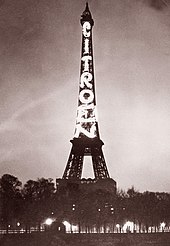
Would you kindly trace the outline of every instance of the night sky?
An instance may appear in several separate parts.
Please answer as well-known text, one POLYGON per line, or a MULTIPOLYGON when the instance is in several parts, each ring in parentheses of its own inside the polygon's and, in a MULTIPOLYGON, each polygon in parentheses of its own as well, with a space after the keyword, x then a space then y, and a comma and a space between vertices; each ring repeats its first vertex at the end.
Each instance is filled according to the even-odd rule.
MULTIPOLYGON (((30 179, 44 178, 60 178, 64 171, 71 147, 69 140, 73 138, 75 126, 79 80, 81 45, 81 33, 80 16, 85 8, 85 0, 0 0, 0 145, 0 175, 7 173, 17 176, 23 183, 30 179)), ((90 0, 89 5, 95 24, 93 28, 93 42, 98 115, 100 135, 105 144, 103 149, 110 176, 117 181, 119 188, 126 189, 134 185, 137 190, 164 191, 170 192, 170 0, 90 0)), ((93 177, 89 160, 85 161, 84 166, 83 177, 93 177)))

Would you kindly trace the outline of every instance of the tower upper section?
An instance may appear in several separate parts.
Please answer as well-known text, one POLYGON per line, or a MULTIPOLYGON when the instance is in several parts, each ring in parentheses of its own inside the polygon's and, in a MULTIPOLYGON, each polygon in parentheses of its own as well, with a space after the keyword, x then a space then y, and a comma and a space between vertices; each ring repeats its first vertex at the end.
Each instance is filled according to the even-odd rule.
POLYGON ((84 11, 81 16, 80 22, 83 27, 84 22, 87 22, 85 21, 90 22, 91 26, 95 25, 94 24, 94 21, 93 21, 91 13, 89 9, 88 3, 86 1, 86 7, 84 11))
POLYGON ((95 94, 94 73, 93 58, 92 35, 92 29, 94 22, 87 3, 86 2, 86 7, 83 13, 82 13, 80 21, 82 26, 82 43, 81 62, 80 73, 79 92, 78 105, 75 134, 74 137, 77 138, 84 138, 88 139, 99 138, 99 133, 97 120, 96 113, 96 101, 95 94))

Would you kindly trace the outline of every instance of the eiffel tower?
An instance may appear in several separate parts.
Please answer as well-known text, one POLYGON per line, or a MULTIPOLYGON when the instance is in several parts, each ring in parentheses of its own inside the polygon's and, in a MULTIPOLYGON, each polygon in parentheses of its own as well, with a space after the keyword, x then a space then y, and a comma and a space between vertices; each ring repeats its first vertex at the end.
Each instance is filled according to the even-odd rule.
POLYGON ((95 91, 94 72, 93 57, 92 34, 92 29, 94 25, 94 21, 91 14, 87 2, 86 7, 84 11, 81 16, 80 22, 82 27, 82 45, 81 60, 80 75, 79 88, 78 103, 76 123, 75 131, 73 140, 71 140, 72 146, 70 154, 68 160, 62 179, 62 183, 87 183, 91 180, 92 185, 98 187, 106 188, 111 186, 112 191, 116 192, 116 182, 110 178, 103 153, 102 148, 103 144, 104 144, 100 138, 99 131, 98 123, 96 115, 96 100, 95 91), (94 174, 94 180, 90 179, 81 179, 82 175, 84 156, 91 156, 94 174))

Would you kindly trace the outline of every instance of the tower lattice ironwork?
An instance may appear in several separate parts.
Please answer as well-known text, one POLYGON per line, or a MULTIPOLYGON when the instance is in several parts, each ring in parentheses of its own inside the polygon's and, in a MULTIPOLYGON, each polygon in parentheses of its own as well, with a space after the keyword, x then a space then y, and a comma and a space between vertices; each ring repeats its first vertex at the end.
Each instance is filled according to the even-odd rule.
POLYGON ((96 99, 95 94, 94 71, 93 58, 92 35, 92 30, 94 23, 87 2, 86 7, 84 12, 82 13, 80 21, 82 28, 82 44, 81 61, 80 76, 79 89, 78 104, 75 133, 72 141, 71 139, 72 147, 65 170, 63 175, 63 179, 81 179, 83 166, 84 156, 92 156, 92 161, 95 179, 97 180, 102 179, 108 179, 109 175, 106 164, 102 149, 103 144, 104 144, 100 138, 97 118, 96 115, 96 99))

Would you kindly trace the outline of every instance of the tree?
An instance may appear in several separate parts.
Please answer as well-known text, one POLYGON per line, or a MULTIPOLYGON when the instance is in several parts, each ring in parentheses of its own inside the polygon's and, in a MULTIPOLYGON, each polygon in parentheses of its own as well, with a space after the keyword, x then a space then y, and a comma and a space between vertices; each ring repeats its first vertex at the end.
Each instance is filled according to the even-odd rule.
POLYGON ((40 226, 43 221, 44 220, 52 214, 52 210, 54 206, 53 204, 55 188, 54 189, 54 184, 52 179, 47 179, 41 178, 36 181, 30 180, 24 185, 22 193, 23 193, 23 208, 24 206, 23 214, 22 218, 26 226, 26 229, 29 230, 31 225, 35 227, 37 224, 40 230, 40 226))
POLYGON ((134 225, 133 231, 135 231, 136 230, 135 225, 139 224, 139 230, 140 232, 141 222, 141 210, 142 212, 141 203, 141 193, 135 190, 134 186, 133 186, 127 190, 127 219, 131 221, 133 221, 134 225))
POLYGON ((10 224, 14 224, 14 221, 17 220, 20 214, 20 207, 22 198, 21 193, 21 187, 22 183, 18 180, 18 178, 9 174, 5 174, 1 177, 0 182, 0 189, 2 200, 1 208, 2 216, 2 220, 3 226, 5 226, 8 232, 8 225, 10 224))
POLYGON ((141 209, 142 207, 141 214, 143 219, 142 220, 143 225, 144 227, 144 231, 145 229, 147 233, 149 229, 149 227, 153 227, 154 223, 154 220, 157 220, 157 217, 158 215, 156 211, 158 201, 157 198, 156 193, 147 191, 143 193, 141 197, 141 209))
POLYGON ((118 190, 116 195, 115 208, 115 220, 117 225, 118 223, 119 227, 119 232, 123 231, 122 230, 123 224, 124 226, 125 221, 127 221, 127 194, 122 190, 118 190))

